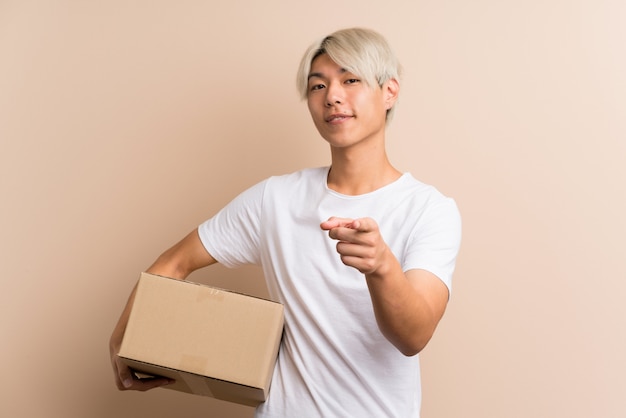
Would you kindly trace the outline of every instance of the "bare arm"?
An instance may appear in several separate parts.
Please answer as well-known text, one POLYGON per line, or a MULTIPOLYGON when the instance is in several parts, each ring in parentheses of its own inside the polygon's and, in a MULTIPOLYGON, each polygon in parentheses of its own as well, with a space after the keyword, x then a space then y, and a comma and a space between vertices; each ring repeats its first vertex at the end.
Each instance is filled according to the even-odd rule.
POLYGON ((383 276, 374 274, 365 276, 367 281, 377 321, 382 333, 405 355, 410 356, 417 354, 427 345, 433 335, 437 325, 444 314, 448 299, 448 290, 445 284, 436 276, 426 270, 411 270, 403 274, 383 276))
POLYGON ((364 274, 369 290, 378 326, 382 333, 399 351, 408 356, 415 355, 423 349, 431 338, 445 310, 448 299, 448 290, 445 284, 433 274, 424 270, 411 270, 404 274, 400 264, 382 238, 375 221, 367 218, 357 220, 336 218, 332 218, 321 224, 322 229, 329 231, 329 236, 338 241, 337 250, 344 264, 355 268, 364 274))
MULTIPOLYGON (((194 271, 200 268, 216 263, 215 259, 208 253, 201 242, 196 229, 161 255, 146 271, 150 273, 167 277, 184 280, 194 271)), ((117 387, 121 390, 139 390, 143 391, 170 383, 169 379, 157 377, 153 378, 137 378, 130 369, 119 361, 118 353, 128 320, 135 293, 134 288, 111 336, 109 345, 111 360, 117 387)))

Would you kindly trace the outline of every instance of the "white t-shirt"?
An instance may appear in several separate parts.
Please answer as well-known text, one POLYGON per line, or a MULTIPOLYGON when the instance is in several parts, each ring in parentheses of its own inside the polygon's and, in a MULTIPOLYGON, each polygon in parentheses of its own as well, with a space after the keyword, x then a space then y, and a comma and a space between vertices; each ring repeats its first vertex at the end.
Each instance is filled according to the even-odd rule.
POLYGON ((435 273, 450 289, 461 233, 460 215, 454 201, 406 174, 387 186, 367 194, 355 196, 343 195, 327 188, 328 167, 301 170, 292 174, 270 178, 246 190, 212 218, 199 226, 199 235, 210 255, 229 268, 251 263, 262 266, 271 298, 285 305, 285 330, 268 400, 257 408, 256 418, 323 417, 373 417, 419 418, 421 398, 419 356, 405 357, 381 334, 377 326, 364 276, 357 270, 342 263, 336 250, 336 244, 319 225, 332 216, 351 218, 371 217, 378 223, 382 236, 405 270, 422 269, 435 273))

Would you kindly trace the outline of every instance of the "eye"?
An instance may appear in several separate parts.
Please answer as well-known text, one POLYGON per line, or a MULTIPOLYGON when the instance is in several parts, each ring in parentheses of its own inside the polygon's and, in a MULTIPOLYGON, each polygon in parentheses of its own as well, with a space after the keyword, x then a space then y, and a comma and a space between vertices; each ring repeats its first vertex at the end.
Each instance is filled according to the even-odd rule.
POLYGON ((324 88, 326 86, 323 84, 314 84, 309 87, 310 92, 311 91, 314 91, 319 90, 324 88))
POLYGON ((355 78, 350 78, 345 81, 347 85, 348 84, 356 84, 356 83, 360 82, 360 80, 355 78))

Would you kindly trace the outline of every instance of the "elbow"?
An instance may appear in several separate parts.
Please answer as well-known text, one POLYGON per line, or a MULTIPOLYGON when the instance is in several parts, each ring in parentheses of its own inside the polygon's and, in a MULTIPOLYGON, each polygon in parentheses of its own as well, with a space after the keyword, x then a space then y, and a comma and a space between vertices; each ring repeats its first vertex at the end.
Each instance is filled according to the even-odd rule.
POLYGON ((425 348, 426 344, 427 343, 422 343, 424 344, 408 344, 401 347, 397 347, 400 352, 405 356, 408 357, 412 357, 418 354, 425 348))
POLYGON ((428 343, 430 339, 431 335, 426 338, 417 336, 414 338, 409 340, 405 340, 391 341, 394 346, 406 357, 410 357, 414 356, 418 354, 425 348, 428 343))
POLYGON ((399 351, 406 357, 411 357, 420 353, 426 346, 432 337, 434 330, 427 332, 423 330, 405 330, 402 332, 381 327, 380 330, 387 340, 399 351))
POLYGON ((415 348, 411 349, 400 349, 400 351, 404 356, 408 357, 412 357, 420 353, 421 351, 421 349, 415 348))

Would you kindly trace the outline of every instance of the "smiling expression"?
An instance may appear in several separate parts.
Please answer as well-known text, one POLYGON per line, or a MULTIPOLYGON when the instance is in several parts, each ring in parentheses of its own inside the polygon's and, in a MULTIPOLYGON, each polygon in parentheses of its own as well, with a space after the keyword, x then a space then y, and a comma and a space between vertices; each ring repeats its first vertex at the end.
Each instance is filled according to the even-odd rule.
POLYGON ((315 125, 321 136, 329 142, 331 146, 339 148, 349 147, 363 143, 371 143, 377 140, 384 140, 387 110, 392 107, 397 96, 397 81, 391 80, 380 86, 370 86, 358 76, 347 71, 338 65, 326 54, 322 54, 313 60, 308 78, 308 90, 307 99, 308 107, 315 125))

